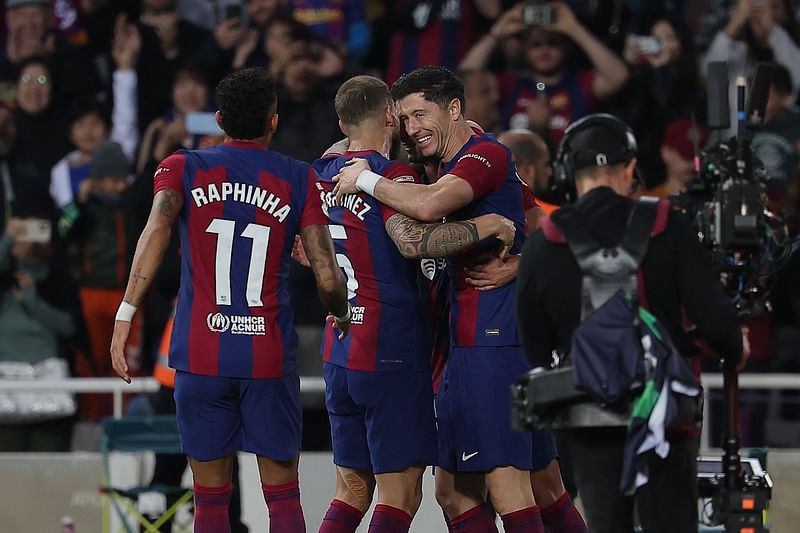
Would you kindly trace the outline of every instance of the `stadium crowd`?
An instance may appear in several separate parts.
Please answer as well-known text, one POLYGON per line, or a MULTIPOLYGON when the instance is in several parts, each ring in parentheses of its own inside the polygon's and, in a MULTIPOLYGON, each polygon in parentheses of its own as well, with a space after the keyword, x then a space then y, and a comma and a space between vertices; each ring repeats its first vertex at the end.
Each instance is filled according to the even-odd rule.
MULTIPOLYGON (((757 61, 776 63, 764 127, 754 140, 756 153, 768 170, 768 189, 773 208, 787 218, 793 235, 799 230, 800 112, 795 106, 800 88, 800 2, 793 0, 568 1, 551 3, 553 22, 542 27, 524 19, 524 2, 502 0, 5 0, 0 70, 0 363, 38 364, 53 359, 67 362, 65 373, 78 377, 113 376, 108 353, 115 314, 127 281, 136 240, 147 219, 157 163, 179 148, 197 149, 221 143, 223 137, 202 122, 217 108, 212 89, 225 74, 244 66, 263 66, 277 79, 279 124, 269 148, 310 163, 342 137, 333 99, 341 83, 356 74, 371 73, 391 84, 402 74, 425 64, 443 65, 456 71, 465 83, 466 116, 497 136, 514 151, 520 175, 543 204, 563 203, 548 185, 549 159, 568 124, 598 110, 613 113, 631 125, 639 141, 638 162, 650 195, 678 194, 691 176, 695 148, 731 132, 709 132, 703 125, 706 115, 705 78, 710 61, 727 61, 736 74, 751 76, 757 61)), ((748 371, 796 371, 800 366, 800 279, 796 253, 777 281, 771 312, 750 325, 752 352, 748 371)), ((177 234, 163 266, 133 325, 126 352, 132 376, 152 375, 179 281, 177 234)), ((0 451, 69 451, 75 421, 96 422, 111 412, 110 397, 82 394, 76 411, 47 421, 10 415, 0 420, 0 451)), ((297 325, 319 330, 325 318, 310 270, 293 264, 289 283, 297 325)), ((764 405, 745 399, 745 445, 765 444, 764 405)), ((300 362, 319 359, 318 347, 309 342, 300 362)))

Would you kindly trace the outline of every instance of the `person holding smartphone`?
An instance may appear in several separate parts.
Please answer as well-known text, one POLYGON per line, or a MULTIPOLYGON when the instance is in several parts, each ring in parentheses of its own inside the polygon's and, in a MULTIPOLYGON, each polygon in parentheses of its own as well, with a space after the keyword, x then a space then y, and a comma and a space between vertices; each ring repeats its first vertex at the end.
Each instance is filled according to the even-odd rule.
POLYGON ((459 65, 460 70, 478 70, 486 67, 494 51, 505 41, 514 36, 521 35, 524 43, 524 59, 529 71, 524 74, 501 74, 500 79, 503 125, 508 129, 530 129, 541 133, 553 144, 558 142, 569 123, 595 110, 599 104, 617 92, 627 80, 629 74, 626 64, 581 24, 567 4, 560 2, 550 2, 545 5, 523 2, 506 11, 492 27, 491 31, 473 46, 459 65), (576 45, 586 54, 594 68, 587 70, 577 70, 568 64, 571 44, 576 45))

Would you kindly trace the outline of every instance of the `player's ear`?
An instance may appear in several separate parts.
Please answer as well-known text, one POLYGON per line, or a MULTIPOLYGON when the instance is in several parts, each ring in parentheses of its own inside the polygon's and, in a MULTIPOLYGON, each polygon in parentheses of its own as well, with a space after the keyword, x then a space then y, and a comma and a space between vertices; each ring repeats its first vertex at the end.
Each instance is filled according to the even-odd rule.
POLYGON ((219 110, 217 110, 214 115, 215 121, 220 130, 224 130, 222 123, 221 114, 219 110))
POLYGON ((338 119, 338 124, 341 131, 346 137, 350 137, 349 136, 347 129, 347 128, 341 119, 339 121, 338 119))
POLYGON ((269 128, 270 132, 275 132, 277 129, 279 121, 279 117, 278 112, 274 113, 270 119, 269 128))
POLYGON ((452 120, 458 120, 462 113, 462 109, 461 100, 457 98, 453 98, 450 102, 448 106, 448 112, 452 120))
POLYGON ((388 127, 392 127, 396 125, 396 119, 395 115, 391 106, 387 106, 385 113, 386 122, 386 126, 388 127))

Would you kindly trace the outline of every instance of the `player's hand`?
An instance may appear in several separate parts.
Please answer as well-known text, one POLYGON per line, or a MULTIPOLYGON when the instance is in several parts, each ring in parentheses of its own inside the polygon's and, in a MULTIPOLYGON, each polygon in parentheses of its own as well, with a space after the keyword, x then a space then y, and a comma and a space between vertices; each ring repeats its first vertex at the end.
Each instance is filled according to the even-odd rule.
POLYGON ((131 379, 128 374, 128 366, 125 354, 125 346, 130 332, 131 322, 127 321, 116 320, 113 333, 110 351, 112 362, 112 366, 116 373, 126 382, 130 383, 131 379))
POLYGON ((338 320, 331 314, 329 314, 326 319, 334 328, 339 330, 338 340, 342 341, 348 336, 351 323, 350 319, 343 321, 338 320))
POLYGON ((505 259, 513 245, 516 232, 516 229, 512 221, 504 217, 498 215, 498 229, 496 233, 496 238, 502 242, 503 246, 498 257, 501 259, 505 259))
POLYGON ((465 268, 466 277, 465 282, 480 291, 487 291, 496 289, 504 286, 512 282, 516 278, 520 255, 512 255, 502 259, 496 256, 485 263, 465 268))
POLYGON ((362 158, 353 158, 345 163, 337 175, 332 178, 332 181, 336 183, 334 191, 337 201, 340 201, 347 194, 354 194, 358 192, 357 184, 357 180, 360 173, 365 170, 370 170, 369 162, 362 158))
POLYGON ((296 234, 295 236, 294 244, 291 253, 291 258, 301 265, 305 267, 311 267, 310 262, 305 252, 302 242, 301 238, 296 234))

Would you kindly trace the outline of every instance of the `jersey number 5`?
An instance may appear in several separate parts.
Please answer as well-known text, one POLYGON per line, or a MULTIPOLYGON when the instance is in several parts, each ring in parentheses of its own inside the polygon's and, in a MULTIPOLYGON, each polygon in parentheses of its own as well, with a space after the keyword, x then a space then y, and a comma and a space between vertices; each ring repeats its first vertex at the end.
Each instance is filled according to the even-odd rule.
MULTIPOLYGON (((217 243, 215 257, 215 273, 216 305, 231 305, 231 287, 230 274, 235 232, 235 222, 231 220, 214 218, 205 231, 217 235, 217 243)), ((259 307, 263 305, 261 298, 268 246, 271 228, 260 224, 249 223, 241 234, 241 236, 252 240, 252 244, 245 296, 248 307, 259 307)))
MULTIPOLYGON (((359 284, 355 276, 355 272, 351 262, 347 256, 337 252, 336 257, 337 264, 345 271, 347 282, 347 299, 350 300, 356 296, 356 292, 359 287, 359 284)), ((347 234, 344 226, 332 224, 328 226, 330 235, 332 240, 347 240, 347 234)))

